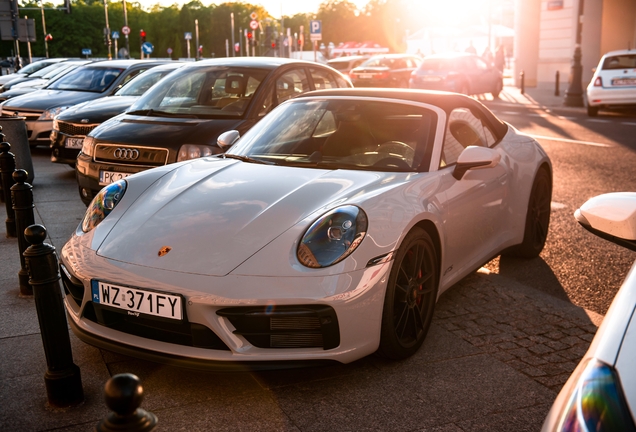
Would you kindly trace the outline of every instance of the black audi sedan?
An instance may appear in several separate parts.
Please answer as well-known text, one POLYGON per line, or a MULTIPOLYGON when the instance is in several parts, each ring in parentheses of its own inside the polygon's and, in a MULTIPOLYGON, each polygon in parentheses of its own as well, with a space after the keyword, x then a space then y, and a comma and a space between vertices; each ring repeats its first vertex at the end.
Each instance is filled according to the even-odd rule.
POLYGON ((184 63, 174 62, 153 67, 139 74, 110 96, 93 100, 76 105, 66 110, 53 119, 53 129, 50 137, 51 143, 51 162, 68 164, 74 167, 77 156, 81 150, 83 141, 87 134, 103 122, 123 112, 128 108, 142 95, 165 76, 176 69, 184 65, 184 63))
POLYGON ((317 63, 275 57, 241 57, 212 59, 189 64, 173 72, 143 95, 125 112, 99 125, 85 138, 76 162, 76 172, 81 200, 87 205, 102 187, 132 174, 151 168, 223 152, 216 142, 220 134, 229 130, 237 130, 242 135, 277 105, 290 98, 315 89, 327 89, 353 86, 347 77, 334 69, 317 63))
POLYGON ((26 118, 26 123, 29 145, 33 147, 41 144, 49 146, 54 117, 74 105, 87 101, 111 95, 124 84, 140 72, 167 61, 131 60, 111 60, 92 63, 78 68, 43 89, 9 99, 0 105, 2 117, 13 116, 21 116, 26 118))

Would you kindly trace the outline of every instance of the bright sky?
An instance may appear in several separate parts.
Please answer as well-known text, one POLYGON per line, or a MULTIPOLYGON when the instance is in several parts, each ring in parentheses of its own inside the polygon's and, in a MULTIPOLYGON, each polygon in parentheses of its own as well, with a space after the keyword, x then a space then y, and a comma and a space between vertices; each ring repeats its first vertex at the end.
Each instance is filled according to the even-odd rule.
MULTIPOLYGON (((280 18, 282 9, 282 14, 286 16, 292 16, 298 13, 313 13, 317 12, 322 0, 252 0, 247 3, 257 5, 261 5, 275 18, 280 18)), ((182 5, 190 0, 137 0, 146 8, 158 3, 163 6, 168 6, 175 3, 182 5)), ((232 0, 201 0, 201 3, 206 6, 210 4, 221 4, 232 0)), ((361 8, 367 4, 369 0, 349 0, 359 8, 361 8)))

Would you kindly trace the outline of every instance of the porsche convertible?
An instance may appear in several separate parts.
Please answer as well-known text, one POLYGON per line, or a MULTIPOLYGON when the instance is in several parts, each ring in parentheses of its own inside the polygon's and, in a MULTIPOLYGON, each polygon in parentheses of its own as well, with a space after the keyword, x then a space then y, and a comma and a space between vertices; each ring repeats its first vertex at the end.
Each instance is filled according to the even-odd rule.
POLYGON ((60 265, 70 326, 81 340, 105 349, 155 361, 189 367, 220 367, 237 363, 250 365, 301 364, 317 361, 351 362, 373 353, 397 360, 413 356, 425 339, 438 297, 455 283, 500 253, 532 258, 542 252, 548 231, 552 188, 552 164, 540 144, 497 118, 479 102, 460 94, 414 90, 366 89, 334 89, 311 92, 284 102, 240 138, 238 131, 226 131, 217 140, 226 153, 153 168, 108 185, 95 196, 78 228, 60 252, 60 265))

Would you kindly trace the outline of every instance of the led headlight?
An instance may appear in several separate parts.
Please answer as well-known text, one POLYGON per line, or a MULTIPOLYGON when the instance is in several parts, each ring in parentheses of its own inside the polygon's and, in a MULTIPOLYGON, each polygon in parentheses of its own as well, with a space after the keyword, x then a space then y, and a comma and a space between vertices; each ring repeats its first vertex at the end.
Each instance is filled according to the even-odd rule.
POLYGON ((82 230, 87 233, 96 227, 115 207, 123 196, 126 189, 127 184, 125 180, 120 180, 103 188, 94 198, 88 207, 82 222, 82 230))
POLYGON ((582 371, 574 389, 562 411, 560 420, 556 431, 632 431, 636 430, 622 392, 620 382, 613 368, 593 358, 582 371))
POLYGON ((215 154, 213 151, 212 147, 204 145, 185 144, 180 147, 178 154, 177 162, 182 161, 208 156, 215 154))
POLYGON ((87 156, 92 157, 93 155, 94 143, 94 139, 92 136, 88 136, 84 138, 82 145, 81 153, 85 154, 87 156))
POLYGON ((326 267, 340 262, 352 253, 358 246, 366 235, 368 224, 367 216, 361 208, 351 205, 345 205, 329 211, 313 223, 305 233, 297 249, 297 256, 300 262, 305 266, 312 268, 326 267))
POLYGON ((57 107, 45 110, 38 119, 39 120, 51 120, 57 115, 70 107, 68 106, 59 106, 61 107, 57 107))

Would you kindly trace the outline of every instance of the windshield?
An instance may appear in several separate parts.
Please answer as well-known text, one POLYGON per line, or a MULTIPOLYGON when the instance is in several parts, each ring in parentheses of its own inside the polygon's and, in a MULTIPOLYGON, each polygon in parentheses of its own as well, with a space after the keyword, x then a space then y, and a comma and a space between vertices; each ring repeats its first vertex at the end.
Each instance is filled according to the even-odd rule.
POLYGON ((636 55, 629 55, 620 55, 608 57, 604 60, 602 67, 603 70, 626 69, 631 69, 636 68, 636 55))
POLYGON ((173 71, 175 68, 167 69, 159 69, 153 68, 139 74, 127 83, 114 94, 118 96, 140 96, 143 94, 162 78, 173 71))
POLYGON ((269 70, 254 68, 217 66, 184 67, 162 81, 161 85, 156 86, 141 97, 127 112, 134 115, 169 116, 185 116, 195 118, 222 118, 242 116, 260 85, 269 72, 269 70))
POLYGON ((436 58, 438 59, 433 58, 427 59, 425 58, 418 69, 423 70, 432 71, 445 70, 449 70, 458 69, 455 60, 451 59, 442 59, 436 58))
POLYGON ((19 74, 29 75, 52 64, 51 62, 47 61, 40 61, 29 64, 18 71, 19 74))
POLYGON ((72 71, 49 86, 48 89, 63 90, 69 90, 95 92, 101 93, 107 89, 119 76, 125 70, 121 68, 107 67, 94 68, 88 67, 81 67, 72 71))
POLYGON ((260 162, 312 168, 410 172, 427 170, 433 141, 432 137, 435 124, 435 113, 425 108, 406 103, 334 99, 302 99, 282 104, 248 132, 227 154, 245 156, 260 162))

